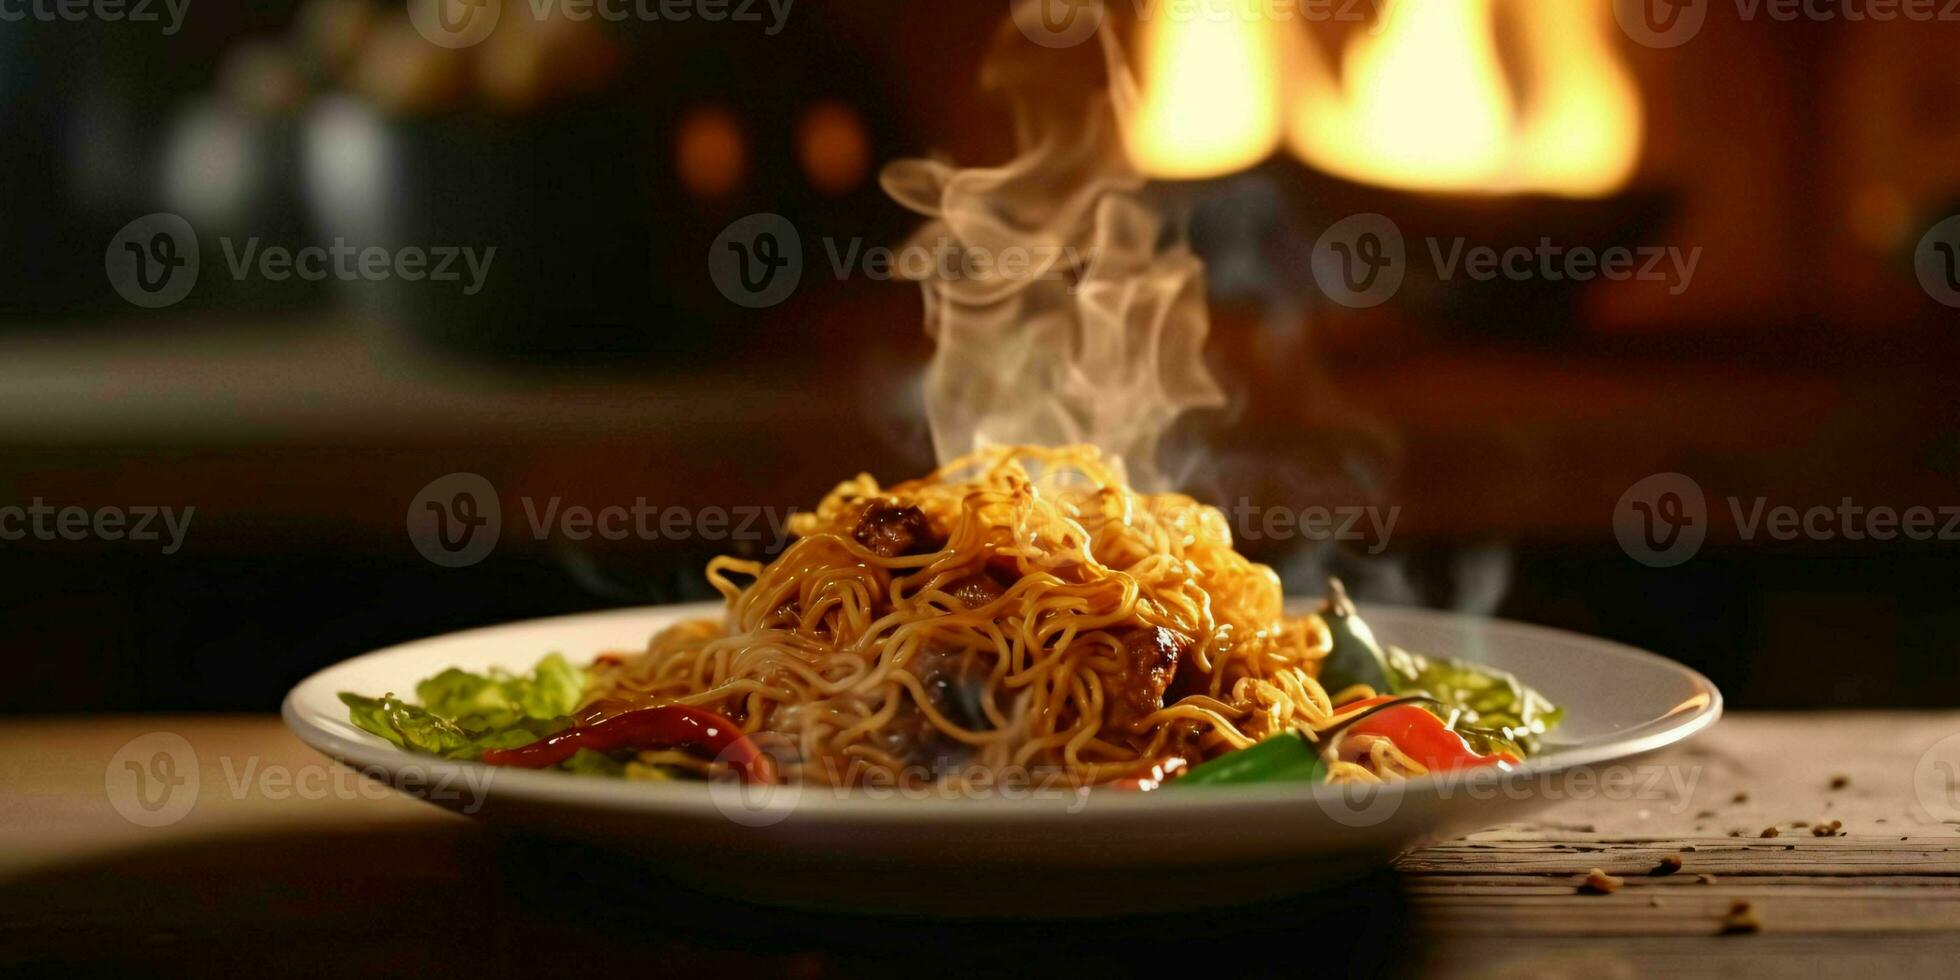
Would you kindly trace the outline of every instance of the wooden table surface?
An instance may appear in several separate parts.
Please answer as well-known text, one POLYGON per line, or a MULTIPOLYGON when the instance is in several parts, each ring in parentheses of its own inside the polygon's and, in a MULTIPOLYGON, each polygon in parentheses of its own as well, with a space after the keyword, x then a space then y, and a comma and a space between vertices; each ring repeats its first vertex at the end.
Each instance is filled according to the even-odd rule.
POLYGON ((1219 973, 1524 977, 1835 975, 1876 968, 1880 977, 1951 975, 1960 950, 1960 738, 1960 714, 1737 714, 1689 745, 1639 762, 1629 785, 1557 787, 1571 796, 1529 824, 1502 827, 1407 854, 1394 869, 1348 889, 1225 914, 1182 911, 1167 894, 1164 916, 1110 923, 926 924, 756 909, 690 893, 600 852, 493 831, 383 790, 319 759, 269 717, 11 719, 0 727, 0 972, 124 971, 140 975, 564 975, 608 968, 651 977, 1025 974, 1131 975, 1196 952, 1219 973), (106 779, 133 738, 171 732, 188 741, 198 762, 196 803, 174 823, 144 827, 117 812, 106 779), (1608 895, 1582 887, 1594 867, 1624 880, 1608 895), (1680 870, 1653 874, 1671 856, 1680 870))

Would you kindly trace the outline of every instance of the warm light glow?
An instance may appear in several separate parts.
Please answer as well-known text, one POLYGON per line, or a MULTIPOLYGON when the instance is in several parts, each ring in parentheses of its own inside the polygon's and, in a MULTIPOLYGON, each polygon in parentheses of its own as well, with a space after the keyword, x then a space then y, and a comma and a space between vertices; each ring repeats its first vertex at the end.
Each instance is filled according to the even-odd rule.
POLYGON ((1528 86, 1534 97, 1527 105, 1517 149, 1521 166, 1520 181, 1528 186, 1575 196, 1602 196, 1620 188, 1630 180, 1638 160, 1643 133, 1642 111, 1635 80, 1613 50, 1611 4, 1579 0, 1511 0, 1523 20, 1528 86))
POLYGON ((1604 196, 1627 184, 1638 161, 1643 125, 1635 83, 1616 49, 1610 0, 1387 0, 1379 22, 1351 31, 1336 66, 1327 65, 1296 19, 1275 20, 1257 0, 1197 0, 1161 6, 1140 28, 1145 91, 1127 130, 1131 157, 1146 175, 1170 178, 1204 178, 1246 169, 1264 159, 1283 140, 1301 159, 1322 170, 1355 181, 1416 190, 1476 193, 1537 192, 1576 197, 1604 196), (1500 45, 1500 25, 1513 33, 1500 45))
POLYGON ((824 101, 812 106, 797 125, 797 154, 806 177, 821 193, 830 196, 842 196, 860 187, 869 173, 871 156, 868 134, 863 120, 856 110, 842 102, 824 101))
POLYGON ((1612 7, 1604 0, 1390 0, 1378 32, 1357 31, 1346 49, 1338 78, 1311 59, 1303 60, 1289 138, 1295 153, 1322 170, 1355 180, 1410 189, 1463 192, 1541 192, 1577 197, 1601 196, 1624 186, 1637 162, 1643 122, 1634 83, 1612 47, 1612 7), (1517 24, 1523 110, 1497 50, 1497 14, 1517 24))
POLYGON ((1378 35, 1358 31, 1347 51, 1339 84, 1309 61, 1295 108, 1291 137, 1297 153, 1320 169, 1348 178, 1399 187, 1458 190, 1482 189, 1505 167, 1512 124, 1512 98, 1499 63, 1493 29, 1494 0, 1390 0, 1378 35))
POLYGON ((683 187, 698 198, 726 197, 741 185, 747 176, 748 156, 747 140, 741 123, 731 112, 718 106, 704 105, 691 110, 678 124, 676 139, 676 169, 683 187))
POLYGON ((1284 31, 1294 27, 1267 19, 1266 4, 1255 0, 1193 0, 1163 7, 1141 27, 1142 98, 1126 132, 1129 154, 1140 170, 1149 176, 1194 179, 1231 173, 1259 163, 1279 147, 1283 126, 1277 79, 1282 77, 1280 51, 1284 31))

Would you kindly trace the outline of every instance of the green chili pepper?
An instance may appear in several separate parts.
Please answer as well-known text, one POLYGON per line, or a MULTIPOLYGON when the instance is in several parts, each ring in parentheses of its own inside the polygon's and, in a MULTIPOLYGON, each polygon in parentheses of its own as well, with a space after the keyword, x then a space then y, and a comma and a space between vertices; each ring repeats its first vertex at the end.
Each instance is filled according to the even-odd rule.
POLYGON ((1317 745, 1296 732, 1285 732, 1271 736, 1252 746, 1225 754, 1189 769, 1167 786, 1206 785, 1237 785, 1284 782, 1323 782, 1327 776, 1327 759, 1347 728, 1384 710, 1434 700, 1426 697, 1404 697, 1389 700, 1353 714, 1321 733, 1324 741, 1317 745))
POLYGON ((1194 767, 1168 785, 1173 786, 1200 785, 1233 785, 1276 782, 1318 782, 1325 778, 1326 768, 1316 748, 1297 733, 1289 732, 1273 736, 1247 748, 1228 753, 1194 767))
POLYGON ((1330 577, 1328 598, 1318 613, 1330 631, 1331 649, 1321 666, 1320 683, 1331 693, 1359 684, 1365 684, 1380 694, 1396 693, 1387 658, 1367 623, 1360 618, 1341 581, 1330 577))
POLYGON ((1357 684, 1366 684, 1380 694, 1427 694, 1441 703, 1435 712, 1475 744, 1482 738, 1485 752, 1510 751, 1522 756, 1537 752, 1539 738, 1560 721, 1563 712, 1515 676, 1487 665, 1452 659, 1433 659, 1378 642, 1367 623, 1362 620, 1339 579, 1329 579, 1329 597, 1319 613, 1331 632, 1331 648, 1321 667, 1319 682, 1330 694, 1357 684))

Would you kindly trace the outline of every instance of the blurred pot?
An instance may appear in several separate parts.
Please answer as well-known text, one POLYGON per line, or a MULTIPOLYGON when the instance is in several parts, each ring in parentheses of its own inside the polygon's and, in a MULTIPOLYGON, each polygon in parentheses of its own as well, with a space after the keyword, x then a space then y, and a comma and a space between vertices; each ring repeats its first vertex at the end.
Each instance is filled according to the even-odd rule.
POLYGON ((394 260, 413 248, 425 254, 424 273, 411 281, 390 268, 382 274, 336 275, 337 284, 357 306, 387 318, 422 343, 453 351, 495 356, 600 354, 668 349, 697 343, 705 332, 698 319, 679 315, 655 260, 655 235, 640 194, 635 166, 636 135, 622 112, 602 104, 523 121, 471 113, 419 118, 388 116, 351 97, 321 99, 308 120, 304 154, 306 195, 327 245, 363 250, 379 246, 394 260))

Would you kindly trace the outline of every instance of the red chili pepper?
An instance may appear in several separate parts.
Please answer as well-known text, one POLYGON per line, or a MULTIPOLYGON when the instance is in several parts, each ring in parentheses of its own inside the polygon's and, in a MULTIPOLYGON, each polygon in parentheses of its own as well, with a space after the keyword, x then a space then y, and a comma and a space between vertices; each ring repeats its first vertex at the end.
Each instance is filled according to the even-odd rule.
POLYGON ((563 762, 581 749, 605 752, 629 749, 684 747, 732 765, 746 783, 770 781, 769 760, 735 724, 717 713, 687 706, 671 705, 630 711, 587 726, 575 727, 515 749, 495 749, 483 751, 482 762, 492 765, 540 769, 563 762))
MULTIPOLYGON (((1448 729, 1440 719, 1419 707, 1411 705, 1386 709, 1356 723, 1345 730, 1349 733, 1370 734, 1388 739, 1407 755, 1431 771, 1448 771, 1470 767, 1494 764, 1506 767, 1519 764, 1520 759, 1508 753, 1497 753, 1487 756, 1476 753, 1460 735, 1448 729)), ((1394 699, 1388 697, 1376 697, 1341 706, 1337 711, 1343 714, 1394 699)))

